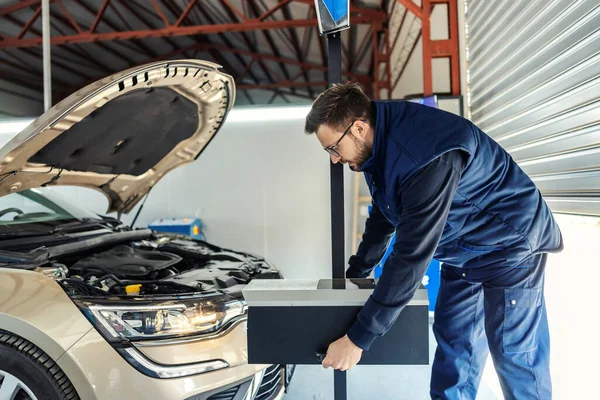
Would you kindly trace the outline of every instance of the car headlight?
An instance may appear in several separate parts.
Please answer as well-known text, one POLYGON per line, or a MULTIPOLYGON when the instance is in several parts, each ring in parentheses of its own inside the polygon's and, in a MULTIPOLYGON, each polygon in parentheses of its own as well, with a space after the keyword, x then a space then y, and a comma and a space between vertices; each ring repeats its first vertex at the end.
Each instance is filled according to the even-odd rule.
POLYGON ((211 334, 219 331, 231 322, 244 316, 246 311, 245 303, 229 296, 224 295, 207 298, 163 302, 158 304, 155 302, 143 305, 115 305, 108 302, 104 304, 82 302, 78 304, 96 327, 103 332, 105 337, 110 341, 120 341, 124 340, 134 341, 148 339, 152 340, 185 336, 193 336, 211 334))

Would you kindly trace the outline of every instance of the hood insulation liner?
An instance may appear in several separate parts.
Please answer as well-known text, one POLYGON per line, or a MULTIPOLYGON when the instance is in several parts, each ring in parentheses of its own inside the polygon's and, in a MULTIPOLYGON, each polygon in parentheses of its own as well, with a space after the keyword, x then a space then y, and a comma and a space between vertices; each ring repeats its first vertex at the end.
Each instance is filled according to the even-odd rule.
POLYGON ((106 174, 126 174, 136 176, 142 175, 160 161, 176 146, 182 141, 191 137, 198 128, 198 107, 194 103, 170 88, 158 87, 133 91, 109 102, 63 133, 30 158, 30 162, 47 164, 59 169, 106 174))

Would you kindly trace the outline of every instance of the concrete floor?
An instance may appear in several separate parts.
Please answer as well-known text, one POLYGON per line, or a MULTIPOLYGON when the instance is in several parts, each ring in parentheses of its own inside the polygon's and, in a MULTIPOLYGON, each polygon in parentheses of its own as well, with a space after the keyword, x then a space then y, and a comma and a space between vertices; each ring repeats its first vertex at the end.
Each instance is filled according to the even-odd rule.
MULTIPOLYGON (((348 389, 348 400, 424 400, 429 399, 429 382, 431 374, 430 366, 358 366, 347 373, 348 389)), ((326 370, 319 366, 309 366, 303 365, 297 367, 287 395, 283 400, 333 400, 333 373, 331 369, 326 370)), ((497 381, 494 375, 493 366, 488 362, 478 393, 477 400, 498 400, 502 399, 497 381)), ((436 344, 430 326, 430 360, 433 360, 436 344)))

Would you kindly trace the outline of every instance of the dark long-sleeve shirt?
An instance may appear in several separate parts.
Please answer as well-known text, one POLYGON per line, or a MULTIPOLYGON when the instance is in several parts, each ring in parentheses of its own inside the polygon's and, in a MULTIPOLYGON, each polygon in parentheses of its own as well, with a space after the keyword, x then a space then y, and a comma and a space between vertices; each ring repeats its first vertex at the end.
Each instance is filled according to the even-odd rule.
POLYGON ((411 299, 419 286, 441 238, 450 207, 466 162, 467 154, 459 150, 454 150, 442 155, 420 170, 405 183, 397 194, 400 198, 402 207, 399 223, 395 229, 374 203, 366 224, 362 240, 356 255, 351 257, 346 275, 350 278, 366 277, 383 256, 394 232, 397 234, 391 255, 386 261, 385 266, 373 293, 359 314, 357 320, 347 333, 352 342, 367 351, 375 339, 388 331, 402 310, 411 299))

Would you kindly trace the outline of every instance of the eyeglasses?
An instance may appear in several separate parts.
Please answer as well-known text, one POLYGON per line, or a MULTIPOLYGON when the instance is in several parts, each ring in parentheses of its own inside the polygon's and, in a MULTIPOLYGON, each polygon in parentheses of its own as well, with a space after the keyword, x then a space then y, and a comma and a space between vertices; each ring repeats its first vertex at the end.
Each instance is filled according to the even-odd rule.
POLYGON ((346 129, 341 137, 332 145, 322 148, 331 155, 335 156, 336 157, 342 157, 336 149, 339 145, 339 144, 344 137, 350 130, 351 128, 357 120, 354 120, 350 126, 346 129))

